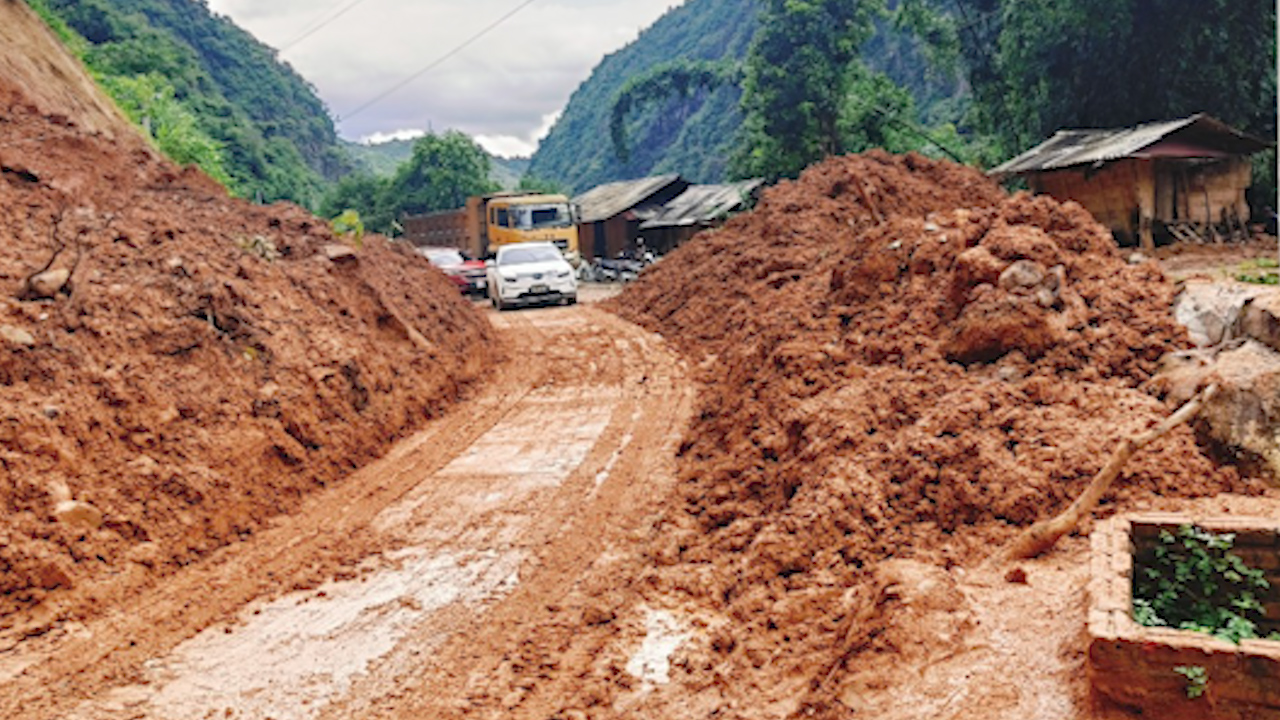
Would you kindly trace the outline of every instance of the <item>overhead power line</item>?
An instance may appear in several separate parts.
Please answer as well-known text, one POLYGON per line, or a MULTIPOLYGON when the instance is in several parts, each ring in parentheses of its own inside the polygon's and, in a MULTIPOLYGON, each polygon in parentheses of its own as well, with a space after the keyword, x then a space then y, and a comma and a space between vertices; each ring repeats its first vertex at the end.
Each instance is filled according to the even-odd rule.
POLYGON ((301 34, 280 47, 278 51, 282 53, 315 34, 347 13, 367 0, 353 0, 333 15, 325 19, 318 24, 312 26, 301 34))
POLYGON ((340 119, 344 120, 349 119, 360 113, 384 99, 440 65, 507 21, 537 0, 525 0, 521 4, 435 60, 344 115, 340 119))

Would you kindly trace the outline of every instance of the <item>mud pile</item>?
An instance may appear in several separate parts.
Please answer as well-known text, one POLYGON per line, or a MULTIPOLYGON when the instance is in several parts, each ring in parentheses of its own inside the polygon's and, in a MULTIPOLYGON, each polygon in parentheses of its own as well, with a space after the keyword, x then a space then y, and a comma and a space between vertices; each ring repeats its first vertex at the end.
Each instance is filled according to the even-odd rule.
MULTIPOLYGON (((38 68, 54 65, 10 47, 0 61, 0 247, 0 512, 0 627, 26 622, 18 611, 40 606, 46 621, 61 613, 91 612, 95 598, 120 579, 172 571, 257 530, 274 515, 295 509, 310 492, 339 480, 458 399, 494 360, 495 342, 488 325, 424 259, 377 236, 354 242, 335 237, 324 223, 295 206, 258 207, 232 198, 204 175, 163 162, 135 135, 99 131, 110 115, 96 115, 83 125, 70 115, 77 103, 39 93, 92 87, 60 77, 39 78, 38 68)), ((0 14, 28 22, 25 5, 5 3, 0 14)))
MULTIPOLYGON (((707 388, 680 455, 684 507, 669 514, 651 552, 656 569, 644 583, 667 596, 684 596, 731 620, 704 659, 746 700, 772 708, 761 716, 782 717, 807 707, 837 712, 840 671, 856 653, 893 643, 877 635, 886 587, 879 569, 887 559, 909 559, 944 568, 977 564, 1020 528, 1065 506, 1100 468, 1120 437, 1151 426, 1171 409, 1143 389, 1162 354, 1187 342, 1170 313, 1174 289, 1154 264, 1128 265, 1105 230, 1076 204, 1004 193, 975 171, 922 158, 872 154, 831 160, 766 193, 759 209, 689 243, 653 268, 614 302, 617 313, 665 336, 697 363, 707 388)), ((1231 469, 1215 467, 1185 428, 1130 463, 1111 505, 1144 495, 1195 496, 1252 488, 1231 469)))

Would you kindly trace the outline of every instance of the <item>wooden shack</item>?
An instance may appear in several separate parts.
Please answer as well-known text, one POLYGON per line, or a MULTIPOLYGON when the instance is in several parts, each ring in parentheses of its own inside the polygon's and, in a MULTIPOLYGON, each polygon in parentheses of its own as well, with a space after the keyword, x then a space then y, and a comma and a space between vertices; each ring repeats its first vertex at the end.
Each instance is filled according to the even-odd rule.
POLYGON ((729 184, 689 186, 682 194, 660 207, 644 212, 637 213, 642 219, 639 230, 647 248, 660 255, 668 253, 701 231, 722 224, 731 214, 745 210, 754 205, 764 183, 760 178, 729 184))
POLYGON ((573 202, 578 209, 579 223, 579 248, 585 259, 616 257, 621 251, 635 251, 643 218, 683 193, 691 184, 676 174, 672 174, 635 180, 615 182, 599 186, 574 198, 573 202))
POLYGON ((1241 132, 1209 116, 1200 114, 1184 119, 1109 130, 1062 130, 1040 145, 990 171, 995 178, 1024 177, 1033 191, 1080 203, 1113 232, 1119 242, 1153 249, 1157 240, 1212 241, 1246 236, 1250 212, 1244 193, 1252 182, 1250 155, 1272 147, 1272 143, 1241 132))

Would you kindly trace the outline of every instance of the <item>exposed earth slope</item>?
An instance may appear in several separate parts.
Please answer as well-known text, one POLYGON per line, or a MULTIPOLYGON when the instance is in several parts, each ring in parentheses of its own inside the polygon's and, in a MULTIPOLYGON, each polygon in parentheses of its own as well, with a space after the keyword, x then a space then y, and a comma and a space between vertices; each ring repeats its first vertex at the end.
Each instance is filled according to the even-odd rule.
POLYGON ((0 393, 6 417, 0 428, 0 505, 5 517, 0 545, 0 626, 37 632, 62 616, 92 614, 145 574, 166 574, 259 531, 271 517, 297 508, 304 498, 374 458, 460 397, 493 361, 497 346, 487 322, 423 259, 376 236, 348 245, 307 212, 290 205, 260 207, 230 198, 208 178, 161 160, 133 133, 22 2, 0 0, 0 290, 0 393))

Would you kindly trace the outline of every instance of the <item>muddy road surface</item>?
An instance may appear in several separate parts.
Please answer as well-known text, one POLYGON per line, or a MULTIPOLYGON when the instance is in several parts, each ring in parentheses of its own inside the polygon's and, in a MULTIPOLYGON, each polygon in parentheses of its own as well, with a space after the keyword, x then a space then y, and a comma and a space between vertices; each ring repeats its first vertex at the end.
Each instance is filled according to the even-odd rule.
POLYGON ((490 313, 510 356, 479 395, 308 504, 304 512, 277 520, 269 530, 221 551, 209 561, 163 579, 94 620, 0 646, 0 718, 246 718, 284 720, 393 714, 405 703, 444 711, 464 705, 463 684, 423 687, 417 682, 442 655, 449 656, 452 677, 466 677, 469 656, 481 673, 523 625, 555 608, 583 574, 651 522, 674 483, 673 456, 693 403, 693 387, 673 354, 654 336, 589 306, 490 313))

